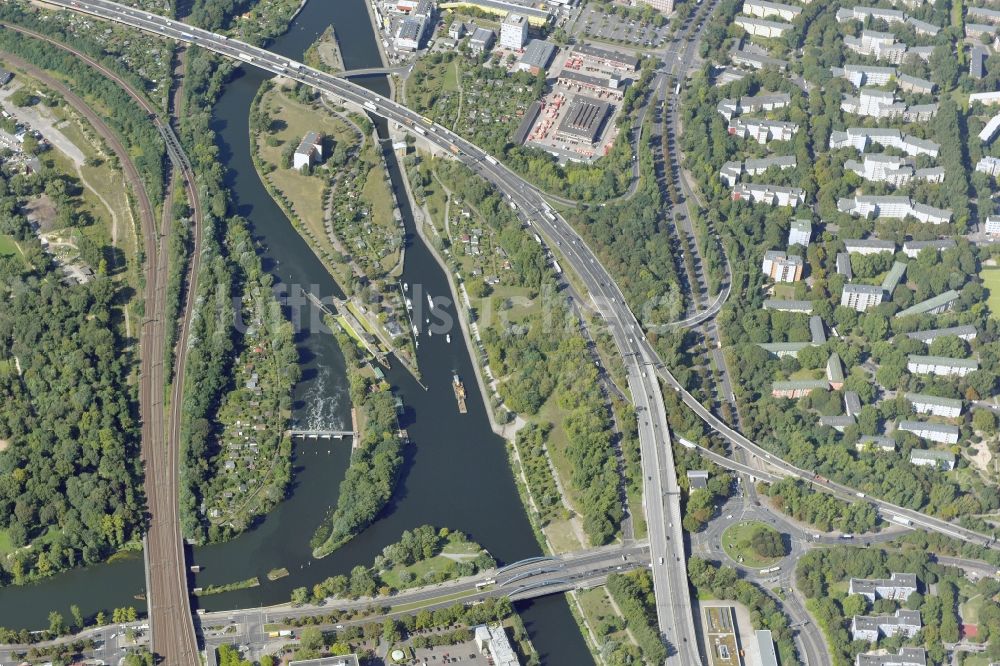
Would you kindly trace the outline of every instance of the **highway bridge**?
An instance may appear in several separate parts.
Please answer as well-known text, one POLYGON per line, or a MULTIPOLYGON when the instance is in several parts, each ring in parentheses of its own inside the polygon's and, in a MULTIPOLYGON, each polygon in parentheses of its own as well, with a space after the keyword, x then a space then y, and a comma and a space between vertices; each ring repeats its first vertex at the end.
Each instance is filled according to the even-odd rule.
MULTIPOLYGON (((799 469, 769 453, 715 417, 676 381, 646 338, 636 317, 630 310, 619 287, 570 224, 549 206, 541 192, 481 149, 438 124, 429 122, 408 108, 353 83, 248 44, 106 0, 47 0, 49 4, 101 17, 165 37, 187 42, 306 84, 354 106, 415 130, 423 140, 455 157, 497 187, 523 218, 561 248, 564 258, 581 279, 605 321, 622 356, 630 388, 638 411, 644 490, 659 627, 673 648, 667 663, 687 665, 705 661, 697 648, 687 578, 677 483, 659 380, 680 394, 684 402, 715 431, 734 446, 745 449, 751 457, 767 458, 769 464, 783 473, 805 479, 824 491, 854 495, 853 489, 817 478, 813 472, 799 469)), ((997 547, 992 539, 937 518, 873 499, 880 510, 907 518, 916 526, 976 544, 997 547)), ((690 62, 697 40, 677 40, 663 59, 690 62)))

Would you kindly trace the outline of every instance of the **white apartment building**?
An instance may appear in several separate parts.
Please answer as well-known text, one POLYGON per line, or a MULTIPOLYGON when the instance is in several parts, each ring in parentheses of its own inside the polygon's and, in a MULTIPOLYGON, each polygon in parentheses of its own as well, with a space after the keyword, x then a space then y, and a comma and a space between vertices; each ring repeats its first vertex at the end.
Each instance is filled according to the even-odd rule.
POLYGON ((987 105, 992 105, 1000 103, 1000 91, 994 92, 986 92, 970 94, 969 99, 970 104, 977 102, 987 105))
POLYGON ((905 399, 912 404, 914 411, 918 413, 949 418, 956 418, 961 415, 963 408, 963 401, 958 399, 944 398, 930 395, 906 392, 904 395, 905 399))
POLYGON ((914 259, 925 249, 929 248, 939 252, 946 250, 955 248, 957 243, 952 239, 942 239, 938 240, 916 241, 906 241, 903 245, 903 252, 909 258, 914 259))
POLYGON ((950 222, 953 213, 948 209, 940 209, 923 204, 915 203, 907 196, 889 196, 855 195, 855 198, 842 198, 838 200, 838 211, 852 215, 865 217, 873 215, 877 218, 902 219, 909 216, 917 219, 923 222, 937 225, 950 222))
POLYGON ((860 312, 864 312, 873 307, 877 306, 882 303, 884 296, 884 290, 880 287, 870 285, 852 284, 845 284, 843 288, 840 304, 860 312))
POLYGON ((842 68, 832 68, 832 72, 835 77, 844 78, 848 80, 856 87, 860 87, 865 85, 874 86, 882 86, 889 82, 896 74, 896 69, 892 67, 887 67, 853 64, 847 64, 842 68))
POLYGON ((989 156, 987 156, 980 159, 976 166, 976 171, 981 172, 994 177, 1000 175, 1000 158, 989 156))
MULTIPOLYGON (((922 450, 918 449, 911 449, 910 458, 911 464, 947 470, 949 471, 955 468, 955 455, 948 451, 942 451, 931 449, 922 450)), ((938 426, 935 424, 924 424, 924 427, 930 429, 944 428, 946 426, 938 426)), ((919 429, 919 422, 914 422, 918 424, 911 427, 919 429)), ((907 430, 919 435, 916 430, 907 430)))
POLYGON ((801 279, 804 263, 801 257, 793 255, 789 257, 786 252, 773 250, 765 252, 762 264, 762 272, 775 282, 784 283, 794 282, 801 279))
MULTIPOLYGON (((917 77, 899 73, 897 76, 897 87, 905 92, 923 94, 933 94, 937 85, 930 81, 917 77)), ((911 52, 916 52, 916 49, 912 49, 911 52)))
POLYGON ((747 201, 752 204, 765 203, 773 206, 790 207, 796 207, 804 202, 804 189, 764 184, 753 184, 741 183, 734 188, 731 197, 733 201, 747 201))
POLYGON ((786 93, 765 93, 755 96, 743 96, 737 101, 727 98, 723 99, 717 106, 717 111, 725 117, 727 121, 738 115, 749 113, 755 113, 763 111, 771 111, 787 107, 790 103, 790 95, 786 93))
POLYGON ((991 215, 987 217, 984 227, 984 231, 988 234, 997 235, 995 234, 1000 234, 1000 215, 991 215))
POLYGON ((895 23, 903 23, 906 19, 905 13, 899 10, 860 6, 850 8, 842 8, 837 11, 836 18, 838 22, 842 23, 850 21, 860 21, 865 22, 869 18, 881 19, 890 24, 895 23))
POLYGON ((845 170, 850 170, 866 180, 873 182, 884 182, 899 187, 914 179, 935 183, 944 182, 944 169, 939 167, 915 169, 912 160, 886 154, 872 153, 864 155, 864 160, 860 163, 854 160, 847 160, 844 165, 845 170))
POLYGON ((730 187, 734 187, 744 173, 756 176, 764 173, 771 168, 775 168, 783 170, 796 167, 796 157, 792 155, 754 159, 749 159, 742 163, 738 161, 725 162, 720 171, 720 180, 730 187))
POLYGON ((741 139, 752 138, 762 145, 774 140, 781 141, 788 141, 798 132, 799 126, 794 123, 782 121, 773 121, 757 119, 734 118, 729 122, 728 133, 741 139))
POLYGON ((668 15, 674 11, 674 0, 640 0, 643 4, 647 4, 664 15, 668 15))
POLYGON ((964 377, 971 372, 978 370, 979 364, 975 359, 965 359, 911 354, 908 358, 907 368, 910 373, 917 374, 931 374, 939 376, 953 376, 964 377))
POLYGON ((898 654, 893 655, 888 653, 880 654, 862 653, 857 655, 856 659, 855 666, 927 666, 926 653, 923 648, 907 647, 901 647, 898 654))
POLYGON ((734 21, 737 26, 743 29, 752 36, 768 38, 780 38, 785 32, 793 27, 790 23, 779 22, 747 16, 737 16, 734 21))
POLYGON ((966 341, 974 340, 977 336, 977 332, 974 326, 970 325, 960 325, 960 326, 912 332, 906 334, 908 338, 920 341, 925 344, 930 344, 935 339, 939 337, 954 336, 966 341))
POLYGON ((1000 129, 1000 114, 997 114, 989 120, 981 131, 978 136, 981 142, 988 143, 992 142, 1000 129))
POLYGON ((854 254, 869 255, 884 252, 894 253, 896 247, 893 242, 876 239, 844 239, 845 251, 849 254, 854 254))
POLYGON ((515 50, 521 50, 526 43, 528 38, 528 20, 526 16, 514 13, 509 13, 501 24, 500 41, 500 47, 515 50))
POLYGON ((1000 11, 981 7, 968 6, 966 12, 968 17, 974 18, 977 22, 980 21, 988 23, 996 24, 1000 23, 1000 11))
POLYGON ((811 238, 812 230, 811 220, 806 219, 794 219, 791 223, 789 232, 787 245, 791 246, 797 244, 803 247, 808 247, 811 238))
POLYGON ((877 642, 880 636, 891 637, 899 634, 911 639, 922 627, 919 611, 897 610, 894 615, 872 616, 853 616, 851 630, 853 640, 863 640, 871 642, 877 642))
POLYGON ((745 0, 741 13, 763 19, 776 16, 786 21, 791 21, 800 14, 802 10, 800 7, 763 0, 745 0))
POLYGON ((844 36, 844 45, 850 50, 858 54, 875 58, 880 61, 889 62, 896 65, 902 64, 907 52, 907 45, 897 41, 892 33, 864 30, 860 37, 844 36))
POLYGON ((878 599, 887 599, 905 602, 913 593, 917 592, 917 580, 915 574, 892 572, 889 579, 869 579, 851 578, 849 584, 849 594, 860 594, 872 602, 878 599))
MULTIPOLYGON (((911 433, 922 439, 945 444, 957 444, 960 430, 956 425, 934 423, 912 420, 906 420, 899 423, 898 430, 911 433)), ((935 455, 927 456, 925 452, 920 454, 915 458, 911 456, 911 463, 921 466, 939 466, 942 462, 950 468, 953 464, 953 454, 948 453, 952 461, 950 465, 948 460, 944 460, 935 455)))
POLYGON ((845 131, 833 131, 830 136, 829 147, 835 149, 850 147, 863 153, 870 144, 877 144, 883 147, 891 147, 896 148, 912 156, 924 154, 936 159, 940 149, 939 145, 931 141, 920 139, 911 135, 902 135, 898 129, 867 128, 849 128, 845 131))

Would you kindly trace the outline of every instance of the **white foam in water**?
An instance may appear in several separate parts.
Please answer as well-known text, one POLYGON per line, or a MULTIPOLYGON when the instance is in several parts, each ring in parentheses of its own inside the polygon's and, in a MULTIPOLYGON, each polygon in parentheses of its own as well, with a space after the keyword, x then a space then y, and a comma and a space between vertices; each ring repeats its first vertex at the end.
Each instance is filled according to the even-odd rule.
POLYGON ((308 392, 308 401, 304 411, 304 417, 299 421, 304 421, 304 425, 300 425, 301 429, 314 430, 340 430, 344 428, 337 416, 337 412, 343 398, 343 389, 339 387, 339 383, 332 382, 334 388, 331 393, 327 387, 331 382, 326 381, 332 377, 329 367, 320 366, 308 392))

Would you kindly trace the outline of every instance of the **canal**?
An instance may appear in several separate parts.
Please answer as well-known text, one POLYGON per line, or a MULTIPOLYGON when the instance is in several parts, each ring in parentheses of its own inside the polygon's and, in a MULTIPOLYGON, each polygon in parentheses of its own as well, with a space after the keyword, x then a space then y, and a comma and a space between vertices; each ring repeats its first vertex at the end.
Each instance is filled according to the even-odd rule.
MULTIPOLYGON (((492 433, 464 340, 456 324, 450 344, 442 335, 421 337, 418 359, 426 391, 398 364, 386 374, 407 407, 402 422, 412 440, 393 502, 372 526, 332 555, 320 560, 312 559, 309 538, 336 500, 338 486, 350 461, 348 440, 307 440, 296 447, 291 495, 252 530, 229 542, 196 548, 192 558, 202 567, 196 585, 221 584, 258 576, 262 586, 199 600, 207 610, 274 604, 288 600, 291 590, 372 562, 384 546, 397 540, 403 531, 424 524, 461 530, 488 549, 502 563, 540 554, 512 478, 503 440, 492 433), (454 371, 465 378, 469 413, 459 415, 450 384, 454 371), (268 570, 285 566, 291 575, 273 582, 266 580, 268 570)), ((264 250, 265 266, 282 285, 304 289, 321 297, 340 293, 327 272, 264 188, 251 162, 248 125, 250 105, 258 88, 271 74, 245 67, 227 86, 215 108, 214 125, 221 142, 220 158, 228 167, 226 182, 241 215, 247 217, 264 250)), ((0 589, 0 624, 11 627, 47 627, 49 610, 58 610, 68 617, 69 604, 78 604, 85 615, 101 608, 142 604, 134 600, 144 587, 142 558, 137 556, 83 570, 71 571, 36 585, 0 589)), ((288 313, 300 325, 298 339, 304 377, 295 390, 294 420, 302 427, 343 428, 351 425, 343 358, 332 337, 322 331, 317 317, 304 306, 288 313)), ((376 39, 363 0, 309 0, 285 34, 270 45, 272 50, 295 59, 331 24, 336 28, 347 70, 381 65, 376 39)), ((546 664, 584 664, 593 662, 563 597, 555 596, 518 607, 546 664)), ((402 177, 392 151, 386 151, 390 176, 399 198, 408 239, 403 280, 437 298, 450 293, 446 277, 416 233, 402 185, 402 177)), ((364 78, 364 85, 381 94, 389 93, 386 79, 364 78)), ((443 309, 457 323, 457 315, 449 300, 443 309)), ((385 137, 384 121, 378 129, 385 137)))

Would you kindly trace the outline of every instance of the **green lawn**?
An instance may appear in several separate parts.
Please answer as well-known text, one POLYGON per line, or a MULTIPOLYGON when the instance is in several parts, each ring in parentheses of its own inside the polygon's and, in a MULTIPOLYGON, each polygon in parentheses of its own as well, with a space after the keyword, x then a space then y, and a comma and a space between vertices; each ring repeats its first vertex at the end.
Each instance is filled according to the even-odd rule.
MULTIPOLYGON (((579 604, 590 627, 597 633, 603 623, 612 623, 622 627, 623 622, 615 613, 608 595, 603 585, 591 589, 578 591, 576 594, 579 604)), ((617 642, 629 642, 628 635, 622 628, 609 634, 608 638, 617 642)))
POLYGON ((0 256, 16 256, 20 254, 16 241, 10 235, 0 235, 0 256))
POLYGON ((805 380, 822 379, 825 375, 825 371, 821 369, 801 369, 789 375, 789 380, 805 380))
POLYGON ((977 594, 960 605, 959 611, 963 622, 967 624, 978 624, 980 611, 984 600, 982 596, 977 594))
POLYGON ((980 276, 986 289, 989 293, 987 304, 991 314, 994 319, 1000 319, 1000 268, 990 268, 981 271, 980 276))
POLYGON ((542 530, 551 543, 552 548, 555 553, 564 553, 577 551, 584 547, 576 536, 575 532, 569 519, 557 519, 549 522, 542 530))
POLYGON ((768 531, 778 533, 773 528, 759 521, 748 521, 732 525, 724 531, 722 537, 723 547, 728 556, 735 561, 739 562, 748 567, 760 569, 770 567, 780 561, 780 557, 773 558, 763 557, 757 554, 750 544, 751 537, 759 531, 768 531))
POLYGON ((439 580, 458 577, 457 564, 462 561, 471 561, 484 551, 480 545, 474 542, 450 538, 439 554, 427 559, 420 560, 411 565, 399 565, 390 570, 380 572, 380 576, 386 584, 397 589, 401 589, 439 580), (404 583, 401 577, 405 573, 409 573, 409 580, 404 583))
POLYGON ((4 556, 14 551, 14 547, 11 541, 9 534, 6 530, 0 530, 0 556, 4 556))

